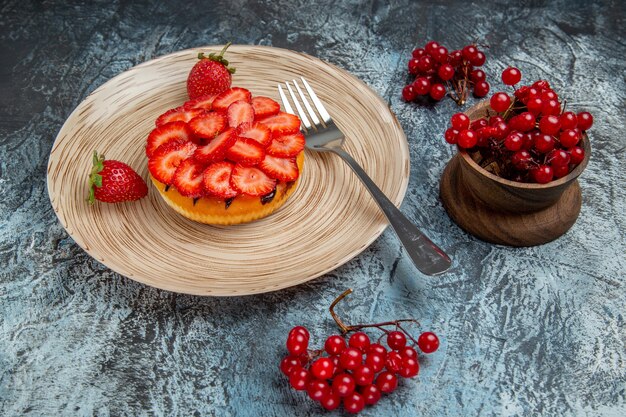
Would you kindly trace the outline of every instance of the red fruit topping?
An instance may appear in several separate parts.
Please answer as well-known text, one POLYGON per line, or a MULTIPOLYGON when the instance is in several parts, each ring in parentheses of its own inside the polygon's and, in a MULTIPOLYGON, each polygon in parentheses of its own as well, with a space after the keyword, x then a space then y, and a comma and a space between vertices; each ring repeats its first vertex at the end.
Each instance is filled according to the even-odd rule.
POLYGON ((217 95, 215 94, 207 94, 209 95, 204 95, 194 99, 192 99, 184 103, 183 107, 185 110, 196 109, 200 109, 211 110, 213 101, 217 95))
POLYGON ((341 336, 337 335, 332 335, 327 338, 325 345, 325 351, 330 355, 336 355, 341 353, 346 347, 346 342, 341 336))
POLYGON ((162 183, 170 186, 173 182, 176 170, 181 163, 193 155, 197 147, 195 144, 189 141, 184 143, 173 142, 161 146, 157 149, 149 160, 148 165, 149 171, 154 178, 162 183))
POLYGON ((279 158, 268 154, 264 156, 264 158, 259 164, 259 168, 270 177, 283 182, 291 182, 296 180, 299 175, 299 169, 295 158, 279 158))
POLYGON ((341 397, 345 397, 349 395, 354 391, 356 386, 354 378, 350 374, 342 373, 343 374, 336 375, 333 379, 332 385, 332 389, 334 393, 341 397))
POLYGON ((277 114, 280 110, 280 105, 275 101, 270 98, 262 96, 259 96, 252 98, 251 103, 254 110, 255 116, 258 119, 277 114))
POLYGON ((227 111, 228 119, 228 123, 230 127, 237 127, 243 124, 248 124, 252 123, 255 117, 255 112, 251 104, 246 101, 241 100, 233 102, 228 108, 227 111))
MULTIPOLYGON (((424 332, 419 336, 418 341, 418 346, 422 352, 427 353, 431 353, 437 350, 439 346, 439 339, 434 333, 430 332, 424 332)), ((519 151, 522 152, 524 151, 519 151)))
POLYGON ((452 116, 450 120, 452 128, 453 128, 460 131, 463 130, 468 129, 470 124, 470 120, 468 116, 463 113, 457 113, 452 116))
POLYGON ((350 336, 349 341, 349 346, 361 350, 362 353, 368 348, 370 344, 370 340, 368 336, 363 332, 356 332, 350 336))
POLYGON ((588 112, 580 112, 577 116, 577 127, 581 130, 585 131, 592 127, 593 122, 593 118, 592 115, 588 112))
POLYGON ((258 142, 252 139, 244 138, 239 137, 233 145, 226 150, 226 156, 229 160, 240 163, 241 165, 252 166, 257 164, 262 161, 265 156, 265 150, 258 142))
POLYGON ((244 124, 239 126, 238 132, 238 136, 241 137, 252 139, 258 142, 261 146, 265 147, 269 145, 272 139, 271 136, 271 132, 267 126, 263 124, 258 122, 254 122, 253 124, 244 124))
POLYGON ((229 106, 236 101, 244 101, 250 103, 251 101, 251 93, 246 89, 238 87, 234 87, 224 91, 218 95, 215 99, 212 104, 213 110, 219 112, 226 112, 229 106))
POLYGON ((514 67, 509 67, 503 71, 502 74, 502 79, 504 84, 512 86, 516 84, 521 80, 521 75, 522 77, 520 70, 514 67))
MULTIPOLYGON (((263 196, 273 191, 276 185, 276 181, 267 176, 264 172, 257 168, 244 166, 239 164, 236 164, 233 170, 231 178, 231 184, 235 189, 244 194, 252 196, 263 196)), ((290 351, 290 353, 295 354, 295 353, 290 351)))
POLYGON ((346 412, 356 414, 363 410, 365 406, 365 401, 363 396, 357 392, 354 392, 344 398, 343 402, 344 408, 346 412))
POLYGON ((509 107, 511 103, 511 99, 510 96, 502 92, 500 92, 493 95, 490 100, 490 105, 493 110, 500 113, 505 112, 509 107))
POLYGON ((203 163, 207 164, 215 161, 219 161, 223 159, 226 152, 235 142, 237 139, 234 128, 229 128, 214 138, 206 145, 198 147, 194 154, 194 158, 203 163))
POLYGON ((361 394, 363 397, 366 405, 375 405, 380 399, 382 394, 379 388, 375 384, 371 384, 366 386, 361 390, 361 394))
POLYGON ((207 57, 202 53, 198 54, 199 61, 193 66, 188 76, 187 83, 187 90, 190 99, 194 99, 202 96, 219 94, 230 87, 232 78, 231 74, 235 72, 235 68, 228 68, 228 62, 223 57, 226 50, 230 45, 228 42, 219 54, 212 53, 207 57))
POLYGON ((203 177, 203 186, 206 193, 211 196, 226 199, 236 197, 239 193, 234 189, 233 189, 230 183, 231 176, 234 166, 235 165, 228 161, 223 161, 219 162, 216 162, 210 165, 204 170, 203 177))
POLYGON ((405 334, 399 331, 392 331, 387 334, 387 343, 390 348, 396 350, 403 348, 406 344, 407 340, 405 334))
POLYGON ((185 122, 179 121, 167 123, 155 128, 149 135, 147 139, 146 150, 146 156, 151 157, 160 146, 170 142, 183 143, 191 139, 193 135, 185 122))
POLYGON ((314 380, 310 380, 307 386, 307 392, 310 398, 315 401, 320 401, 326 396, 330 394, 331 390, 329 384, 325 381, 317 379, 312 379, 314 380))
POLYGON ((190 158, 181 162, 174 174, 173 184, 181 195, 192 198, 199 198, 204 194, 203 181, 203 174, 205 166, 192 158, 190 158))
POLYGON ((94 150, 93 159, 93 166, 89 178, 89 196, 88 200, 92 205, 96 200, 108 203, 113 203, 137 200, 147 195, 148 189, 144 180, 128 165, 122 162, 114 160, 105 160, 104 156, 98 154, 94 150))
POLYGON ((397 378, 394 373, 387 371, 383 371, 377 376, 376 380, 376 384, 380 391, 387 394, 392 392, 396 389, 397 385, 397 378))
POLYGON ((278 157, 295 157, 305 148, 305 139, 303 134, 298 132, 294 133, 281 135, 274 135, 273 139, 266 150, 268 154, 278 157))
POLYGON ((206 111, 203 109, 191 109, 187 110, 182 106, 169 110, 161 115, 156 119, 155 124, 157 127, 165 124, 176 121, 182 121, 186 123, 192 119, 205 113, 206 111))
POLYGON ((226 118, 222 115, 217 113, 206 113, 194 118, 189 121, 189 127, 196 137, 206 139, 212 139, 226 128, 227 124, 226 118))
POLYGON ((301 122, 297 116, 288 113, 280 112, 275 115, 270 116, 265 118, 260 121, 264 124, 272 131, 273 134, 278 135, 295 133, 299 131, 301 122))
POLYGON ((544 184, 552 181, 553 177, 553 171, 551 167, 547 165, 540 165, 539 167, 534 169, 531 171, 533 178, 536 182, 540 184, 544 184))
POLYGON ((330 379, 333 375, 335 371, 335 366, 332 360, 326 357, 323 357, 318 359, 313 362, 310 369, 313 376, 319 379, 330 379))

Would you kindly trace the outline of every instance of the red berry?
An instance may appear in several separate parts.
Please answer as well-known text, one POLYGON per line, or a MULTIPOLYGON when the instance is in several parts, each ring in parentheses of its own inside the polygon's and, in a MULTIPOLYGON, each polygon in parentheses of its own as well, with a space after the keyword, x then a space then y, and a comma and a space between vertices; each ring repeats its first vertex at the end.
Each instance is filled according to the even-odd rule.
POLYGON ((565 176, 569 173, 569 166, 567 165, 561 165, 557 166, 552 166, 554 178, 559 179, 557 178, 561 178, 565 176))
POLYGON ((468 129, 470 124, 470 120, 468 116, 463 113, 457 113, 452 116, 450 120, 451 126, 455 129, 460 131, 463 130, 468 129))
POLYGON ((517 132, 514 132, 509 134, 506 138, 504 142, 504 145, 508 151, 517 151, 521 149, 523 144, 523 139, 521 134, 517 132))
POLYGON ((430 70, 433 69, 434 61, 430 56, 426 55, 421 57, 420 57, 416 65, 417 68, 420 73, 426 73, 430 70))
POLYGON ((535 127, 536 118, 532 113, 528 112, 524 112, 520 114, 511 118, 509 122, 511 129, 517 130, 523 132, 527 132, 531 130, 535 127))
POLYGON ((357 392, 354 392, 344 398, 343 403, 345 411, 349 413, 358 413, 364 409, 365 405, 365 401, 363 396, 357 392))
POLYGON ((362 352, 368 348, 370 344, 370 340, 368 336, 363 332, 357 332, 350 336, 349 341, 349 346, 358 349, 362 352))
POLYGON ((465 60, 470 61, 474 58, 475 58, 478 52, 479 52, 475 45, 466 45, 462 50, 462 56, 465 60))
POLYGON ((417 95, 423 95, 428 94, 428 93, 430 89, 430 81, 425 77, 419 77, 414 81, 412 85, 414 90, 417 95))
POLYGON ((295 326, 295 327, 291 329, 288 335, 288 337, 290 337, 294 334, 299 333, 303 335, 308 341, 310 337, 310 334, 306 328, 302 326, 295 326))
POLYGON ((317 379, 313 379, 308 382, 307 388, 307 392, 310 398, 315 401, 321 401, 326 396, 330 394, 331 390, 329 384, 325 381, 317 379))
POLYGON ((473 91, 474 95, 478 98, 484 97, 489 93, 490 89, 490 85, 485 81, 480 81, 474 85, 474 89, 473 91))
POLYGON ((301 333, 294 333, 289 335, 288 340, 287 338, 286 346, 290 354, 294 356, 297 356, 305 353, 308 347, 308 338, 301 333))
POLYGON ((563 165, 567 166, 570 161, 570 154, 564 150, 560 149, 553 149, 549 154, 547 160, 553 168, 557 166, 563 166, 563 165))
POLYGON ((337 408, 338 408, 341 403, 341 399, 336 393, 331 390, 320 400, 320 404, 327 410, 333 410, 337 408))
POLYGON ((577 165, 583 161, 584 159, 585 153, 583 148, 576 146, 570 149, 569 148, 570 158, 570 162, 573 164, 577 165))
POLYGON ((518 83, 521 79, 521 74, 520 70, 514 67, 509 67, 503 71, 502 74, 502 79, 504 84, 512 86, 518 83))
POLYGON ((367 350, 367 354, 377 353, 378 354, 385 356, 387 352, 387 351, 384 346, 378 343, 374 343, 369 346, 367 350))
POLYGON ((418 346, 422 352, 427 353, 431 353, 437 350, 439 346, 439 339, 434 333, 430 332, 424 332, 419 336, 418 341, 418 346))
POLYGON ((431 54, 434 60, 439 63, 442 64, 446 63, 449 60, 448 51, 446 48, 440 45, 439 47, 433 49, 431 54))
POLYGON ((474 66, 481 66, 485 63, 486 59, 486 58, 485 54, 481 51, 477 51, 475 55, 471 58, 470 59, 470 64, 474 66))
POLYGON ((364 399, 366 405, 374 405, 380 400, 381 396, 381 392, 379 388, 375 384, 371 384, 366 386, 361 390, 361 394, 363 395, 364 399))
POLYGON ((505 112, 509 107, 511 103, 511 98, 507 94, 502 92, 498 92, 491 97, 490 101, 490 105, 493 110, 500 113, 505 112))
POLYGON ((439 101, 444 98, 445 94, 446 94, 446 90, 443 84, 438 83, 431 85, 431 86, 429 94, 431 98, 437 101, 439 101))
POLYGON ((330 358, 326 357, 322 357, 314 361, 311 366, 310 370, 313 376, 319 379, 330 379, 333 375, 335 371, 335 366, 333 362, 330 358))
POLYGON ((454 67, 450 64, 444 64, 439 67, 438 71, 438 75, 443 81, 447 81, 453 78, 455 73, 455 71, 454 67))
POLYGON ((395 373, 399 372, 402 366, 402 358, 400 354, 396 351, 392 351, 387 354, 387 355, 385 363, 385 367, 390 371, 395 373))
POLYGON ((478 135, 474 131, 465 129, 459 132, 459 134, 457 138, 458 146, 462 148, 467 149, 474 147, 478 141, 478 135))
POLYGON ((543 100, 542 114, 545 115, 558 115, 560 112, 560 103, 556 100, 553 99, 549 100, 543 100))
POLYGON ((573 129, 577 127, 578 120, 576 114, 572 112, 565 112, 560 116, 561 128, 562 129, 573 129))
POLYGON ((394 373, 387 371, 383 371, 377 376, 376 380, 376 384, 380 391, 384 393, 391 393, 396 389, 397 385, 397 378, 394 373))
POLYGON ((351 347, 349 347, 342 351, 339 357, 340 364, 342 368, 349 370, 355 369, 362 364, 362 352, 358 349, 351 347))
POLYGON ((419 372, 419 363, 416 358, 404 357, 403 359, 401 368, 399 372, 400 375, 405 378, 411 378, 416 376, 419 372))
POLYGON ((447 129, 444 135, 446 142, 453 145, 457 143, 457 139, 459 131, 453 128, 448 128, 450 129, 447 129))
POLYGON ((543 101, 541 98, 537 97, 536 98, 530 99, 526 104, 527 107, 529 112, 536 116, 540 114, 542 112, 543 106, 543 101))
POLYGON ((532 175, 536 183, 543 184, 550 182, 553 178, 553 171, 551 167, 547 165, 540 165, 539 167, 532 170, 532 175))
POLYGON ((544 90, 543 92, 542 90, 541 96, 542 100, 546 101, 551 100, 557 100, 558 102, 558 96, 554 91, 550 90, 544 90))
POLYGON ((419 59, 417 58, 413 58, 409 60, 408 65, 408 69, 409 73, 413 75, 417 75, 420 71, 418 67, 419 59))
POLYGON ((325 351, 330 355, 336 355, 341 353, 346 347, 346 343, 343 337, 336 335, 332 335, 327 338, 325 345, 325 351))
POLYGON ((451 51, 449 61, 451 65, 456 66, 460 65, 462 61, 463 57, 462 52, 461 50, 456 50, 452 52, 451 51))
POLYGON ((280 364, 280 368, 284 375, 289 376, 296 369, 302 366, 302 361, 300 357, 292 356, 291 355, 284 358, 283 359, 280 364))
POLYGON ((577 114, 577 119, 578 123, 577 126, 580 130, 585 131, 592 127, 593 122, 593 118, 592 115, 588 112, 581 112, 577 114))
POLYGON ((212 56, 207 57, 203 54, 199 54, 199 60, 193 67, 188 75, 187 84, 187 89, 190 100, 207 95, 216 95, 230 88, 232 77, 231 72, 235 72, 233 68, 228 68, 228 61, 224 60, 223 55, 230 44, 227 44, 221 52, 212 56))
POLYGON ((415 91, 413 84, 408 84, 410 85, 405 86, 402 91, 402 96, 404 100, 408 102, 413 101, 417 97, 417 93, 415 91))
POLYGON ((399 331, 392 331, 387 334, 387 343, 390 348, 396 350, 403 348, 406 344, 407 340, 405 334, 399 331))
POLYGON ((549 116, 544 116, 540 119, 539 124, 539 128, 541 132, 550 135, 554 135, 559 132, 560 128, 560 120, 558 116, 548 115, 549 116))
POLYGON ((489 126, 494 126, 499 123, 504 122, 505 122, 501 115, 495 115, 493 116, 491 116, 488 121, 489 126))
POLYGON ((366 357, 365 364, 369 367, 375 372, 378 372, 384 368, 386 359, 386 355, 378 353, 373 352, 368 354, 366 357))
POLYGON ((556 143, 554 138, 548 134, 540 134, 535 137, 534 148, 540 153, 544 154, 550 152, 555 147, 556 143))
POLYGON ((300 368, 295 370, 290 374, 289 379, 290 385, 295 389, 301 391, 306 389, 308 385, 310 378, 310 373, 306 369, 300 368))
POLYGON ((532 161, 532 157, 530 153, 526 150, 523 150, 515 152, 511 158, 511 163, 519 170, 527 170, 530 168, 532 161))
POLYGON ((369 385, 374 381, 375 375, 375 371, 367 365, 361 365, 353 371, 353 376, 357 385, 362 386, 369 385))
MULTIPOLYGON (((105 160, 104 156, 94 151, 93 158, 93 165, 89 177, 89 189, 88 200, 90 204, 94 204, 96 200, 107 203, 115 203, 127 201, 134 201, 145 197, 148 193, 148 189, 146 184, 142 177, 138 174, 126 163, 114 160, 105 160)), ((162 145, 157 149, 163 149, 183 147, 186 146, 175 141, 162 145)), ((196 146, 189 142, 191 147, 196 146)))
POLYGON ((476 69, 470 72, 470 80, 475 83, 478 83, 486 80, 486 75, 484 71, 479 69, 476 69))
POLYGON ((533 83, 532 87, 540 90, 549 89, 550 89, 550 87, 549 83, 545 80, 539 80, 534 83, 533 83))
POLYGON ((403 358, 413 358, 417 359, 418 357, 417 351, 414 348, 410 346, 406 346, 398 351, 403 358))
POLYGON ((579 132, 573 129, 566 129, 560 133, 559 139, 561 144, 565 148, 571 148, 577 145, 580 139, 579 132))
POLYGON ((509 133, 510 129, 506 122, 499 122, 492 126, 494 130, 493 133, 493 137, 497 139, 498 140, 504 140, 509 133))
POLYGON ((420 57, 425 55, 426 53, 425 49, 421 48, 417 48, 412 51, 412 57, 415 58, 420 58, 420 57))
POLYGON ((334 377, 332 384, 332 389, 338 396, 343 397, 350 395, 354 391, 356 386, 354 378, 349 374, 343 373, 334 377))
POLYGON ((476 131, 484 127, 488 126, 488 124, 487 119, 483 118, 481 118, 474 120, 470 125, 470 130, 472 130, 476 131))
POLYGON ((439 43, 435 41, 430 41, 425 45, 425 49, 426 53, 432 55, 436 53, 435 51, 440 47, 439 43))

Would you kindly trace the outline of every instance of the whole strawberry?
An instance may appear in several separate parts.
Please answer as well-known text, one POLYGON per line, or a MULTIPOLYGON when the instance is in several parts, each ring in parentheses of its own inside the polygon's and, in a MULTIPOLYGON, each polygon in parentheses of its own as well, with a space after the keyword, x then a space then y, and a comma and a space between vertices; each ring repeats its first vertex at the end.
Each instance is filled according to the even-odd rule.
POLYGON ((227 43, 219 54, 212 53, 207 57, 202 53, 197 54, 199 60, 190 71, 187 82, 187 87, 189 98, 193 99, 209 95, 216 95, 230 88, 233 74, 235 73, 235 68, 228 68, 229 62, 223 58, 224 53, 231 43, 227 43))
POLYGON ((105 160, 103 155, 98 156, 97 152, 94 150, 93 161, 93 166, 89 178, 89 196, 88 200, 92 205, 96 200, 109 203, 113 203, 137 200, 146 196, 148 191, 145 181, 129 166, 123 162, 112 160, 105 160))

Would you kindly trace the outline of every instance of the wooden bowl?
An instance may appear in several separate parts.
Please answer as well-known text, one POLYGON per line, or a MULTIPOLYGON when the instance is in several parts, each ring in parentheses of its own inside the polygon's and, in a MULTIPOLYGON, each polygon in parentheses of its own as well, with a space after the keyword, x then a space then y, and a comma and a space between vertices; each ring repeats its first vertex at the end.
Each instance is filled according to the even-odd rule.
MULTIPOLYGON (((584 133, 581 144, 585 151, 585 158, 573 171, 566 176, 546 184, 522 183, 501 178, 480 167, 466 151, 460 149, 457 155, 451 159, 443 173, 440 185, 440 193, 443 204, 449 215, 461 228, 481 239, 489 242, 513 246, 534 246, 554 240, 566 232, 575 223, 580 211, 582 200, 581 190, 577 178, 587 166, 591 151, 588 136, 584 133)), ((484 101, 469 109, 466 114, 473 120, 494 114, 490 109, 488 101, 484 101)))

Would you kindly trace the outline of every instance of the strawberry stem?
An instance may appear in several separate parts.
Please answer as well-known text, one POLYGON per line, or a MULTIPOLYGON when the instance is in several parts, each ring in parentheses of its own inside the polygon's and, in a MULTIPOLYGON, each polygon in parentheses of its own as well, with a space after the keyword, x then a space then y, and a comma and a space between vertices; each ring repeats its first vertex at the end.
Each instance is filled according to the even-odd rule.
POLYGON ((223 65, 229 72, 229 73, 234 74, 237 70, 233 67, 229 67, 229 61, 224 58, 224 55, 229 46, 231 46, 232 42, 227 42, 219 54, 211 53, 207 56, 202 52, 198 53, 198 59, 208 59, 214 61, 223 65))
POLYGON ((99 173, 104 169, 103 163, 105 159, 104 155, 98 155, 97 151, 94 151, 93 156, 93 165, 89 177, 89 190, 88 201, 91 205, 95 203, 95 187, 102 187, 102 177, 99 173))

